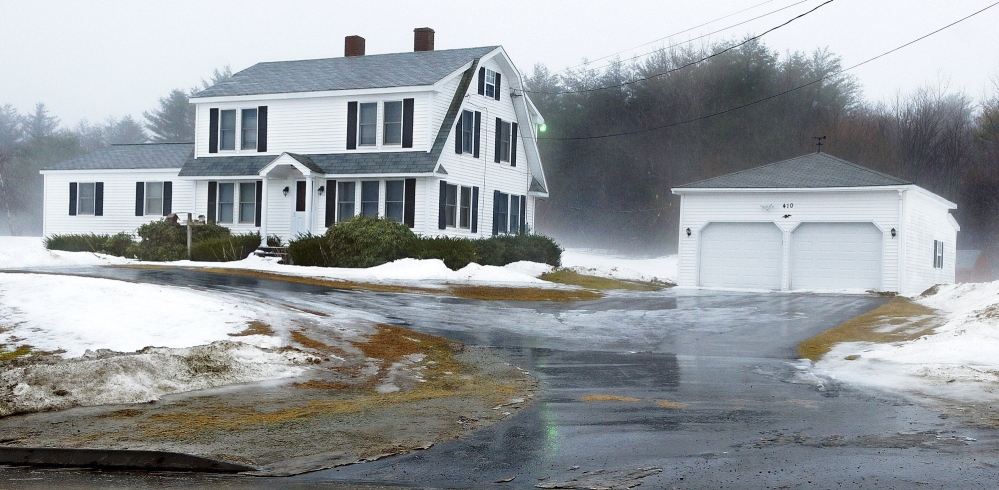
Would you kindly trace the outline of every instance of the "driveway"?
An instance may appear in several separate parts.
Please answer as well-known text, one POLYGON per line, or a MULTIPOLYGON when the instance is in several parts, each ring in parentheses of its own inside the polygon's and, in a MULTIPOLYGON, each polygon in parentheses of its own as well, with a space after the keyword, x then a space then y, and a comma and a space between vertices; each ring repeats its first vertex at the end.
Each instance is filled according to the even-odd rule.
MULTIPOLYGON (((406 455, 274 481, 246 478, 224 478, 231 486, 350 486, 352 481, 425 487, 528 488, 538 484, 551 486, 598 477, 623 485, 641 482, 645 488, 993 488, 999 467, 999 439, 995 430, 973 428, 895 395, 847 386, 814 375, 796 359, 795 346, 801 341, 881 304, 885 299, 869 296, 734 293, 672 290, 650 293, 614 293, 601 300, 571 304, 484 302, 412 295, 333 290, 250 278, 215 276, 191 272, 102 269, 95 272, 149 282, 189 284, 256 295, 290 295, 364 310, 418 331, 447 336, 471 344, 493 347, 541 380, 542 392, 535 404, 504 421, 466 437, 406 455)), ((217 476, 127 475, 120 482, 144 482, 166 487, 221 483, 217 476)), ((92 481, 92 473, 31 471, 41 482, 92 481)), ((0 479, 25 475, 21 470, 0 470, 0 479)))

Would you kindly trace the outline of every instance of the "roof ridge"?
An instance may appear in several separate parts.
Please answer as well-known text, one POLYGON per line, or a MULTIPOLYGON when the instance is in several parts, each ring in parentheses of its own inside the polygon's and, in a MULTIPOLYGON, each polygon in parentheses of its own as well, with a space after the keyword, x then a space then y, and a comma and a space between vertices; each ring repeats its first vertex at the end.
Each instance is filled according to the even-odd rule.
MULTIPOLYGON (((858 183, 857 186, 868 187, 873 187, 889 185, 911 185, 913 182, 871 169, 835 156, 828 153, 815 152, 801 155, 760 166, 720 175, 678 186, 676 188, 710 188, 712 184, 719 185, 724 188, 730 188, 732 181, 738 181, 744 177, 752 176, 747 181, 757 180, 768 172, 795 172, 795 165, 800 161, 800 165, 818 165, 822 167, 827 167, 829 163, 840 164, 840 168, 847 167, 870 177, 851 179, 860 182, 867 181, 872 182, 885 181, 881 183, 858 183), (776 166, 779 170, 769 170, 776 166), (872 179, 876 176, 880 179, 872 179)), ((774 185, 763 185, 763 187, 788 187, 784 185, 776 184, 774 185)), ((740 187, 755 188, 752 184, 740 187)))
POLYGON ((458 48, 424 51, 406 51, 389 53, 369 54, 358 56, 337 56, 317 58, 298 59, 292 60, 268 61, 258 62, 239 72, 234 73, 234 75, 254 66, 260 65, 286 63, 317 61, 331 60, 336 59, 360 59, 384 56, 393 55, 424 53, 435 53, 461 51, 465 50, 494 49, 501 47, 500 45, 495 45, 491 46, 483 46, 462 48, 458 48))
POLYGON ((180 144, 189 145, 193 145, 195 142, 147 142, 143 143, 113 143, 109 145, 109 147, 122 146, 143 146, 166 145, 182 145, 180 144))

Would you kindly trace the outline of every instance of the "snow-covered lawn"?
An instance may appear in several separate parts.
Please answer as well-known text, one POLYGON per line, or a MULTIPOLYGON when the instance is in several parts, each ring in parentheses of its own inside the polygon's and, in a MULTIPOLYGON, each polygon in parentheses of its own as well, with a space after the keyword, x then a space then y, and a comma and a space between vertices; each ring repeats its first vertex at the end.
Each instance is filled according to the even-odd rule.
POLYGON ((837 345, 814 366, 817 373, 830 375, 852 384, 867 385, 892 390, 902 390, 917 394, 963 402, 992 403, 999 402, 999 281, 988 283, 941 286, 936 294, 916 299, 918 303, 937 310, 943 315, 946 322, 933 333, 911 341, 884 344, 866 343, 845 343, 837 345), (848 356, 860 356, 852 360, 846 360, 848 356))
POLYGON ((566 249, 562 256, 562 266, 583 274, 619 279, 650 282, 655 281, 670 283, 675 283, 677 274, 677 256, 673 255, 653 258, 645 258, 639 259, 614 255, 599 251, 594 251, 583 249, 566 249))

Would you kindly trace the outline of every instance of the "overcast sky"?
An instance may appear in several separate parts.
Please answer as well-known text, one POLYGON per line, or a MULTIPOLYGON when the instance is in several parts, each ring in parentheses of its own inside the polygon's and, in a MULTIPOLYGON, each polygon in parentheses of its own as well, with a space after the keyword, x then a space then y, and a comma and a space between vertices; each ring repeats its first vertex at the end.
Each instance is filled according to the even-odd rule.
MULTIPOLYGON (((227 63, 236 72, 258 62, 343 56, 343 36, 356 34, 366 38, 367 54, 411 51, 413 27, 435 28, 437 49, 503 44, 520 69, 528 74, 538 62, 555 71, 622 51, 622 59, 670 43, 686 41, 786 6, 790 8, 710 36, 711 40, 720 41, 763 32, 817 6, 826 0, 775 0, 563 1, 549 0, 459 1, 222 1, 190 0, 138 1, 92 1, 0 0, 0 104, 11 103, 24 114, 41 101, 68 127, 85 118, 95 122, 106 117, 140 116, 173 88, 190 88, 227 63), (677 33, 744 9, 748 10, 683 33, 677 33), (637 49, 631 48, 672 35, 670 39, 637 49)), ((766 44, 782 53, 827 47, 849 66, 917 38, 991 4, 996 0, 836 0, 811 14, 763 37, 766 44)), ((999 72, 999 5, 952 28, 855 70, 869 99, 886 100, 928 84, 946 84, 951 91, 963 91, 976 98, 991 90, 999 72)))

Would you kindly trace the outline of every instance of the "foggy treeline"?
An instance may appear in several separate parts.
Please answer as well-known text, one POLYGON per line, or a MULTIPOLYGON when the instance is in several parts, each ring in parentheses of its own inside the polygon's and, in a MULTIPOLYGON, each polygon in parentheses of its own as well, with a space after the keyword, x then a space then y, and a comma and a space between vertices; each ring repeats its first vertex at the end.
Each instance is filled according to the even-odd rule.
POLYGON ((676 248, 679 198, 670 194, 671 187, 783 160, 816 151, 816 136, 826 136, 821 151, 911 181, 958 204, 955 216, 961 225, 960 248, 986 248, 993 254, 998 253, 999 233, 994 225, 999 214, 999 84, 980 103, 964 93, 953 93, 940 86, 930 86, 885 102, 865 101, 859 81, 847 74, 840 74, 840 58, 826 50, 779 55, 759 41, 750 41, 742 46, 686 68, 676 70, 721 50, 721 45, 664 49, 636 63, 616 62, 602 68, 581 68, 556 75, 540 64, 527 80, 532 99, 546 119, 547 131, 538 135, 551 197, 538 205, 537 230, 555 237, 565 244, 650 253, 674 252, 676 248), (750 106, 683 124, 675 124, 743 106, 827 76, 826 80, 750 106), (667 125, 671 127, 606 138, 572 139, 629 132, 667 125), (626 82, 648 77, 652 79, 630 84, 626 82))
POLYGON ((144 113, 142 124, 130 115, 119 119, 110 116, 102 122, 92 123, 84 119, 71 129, 60 128, 59 119, 51 114, 44 103, 38 103, 30 114, 20 114, 12 105, 0 103, 0 234, 29 235, 40 235, 42 231, 42 179, 39 170, 55 163, 115 144, 158 142, 192 142, 194 137, 194 107, 188 101, 190 94, 231 77, 231 69, 227 66, 220 70, 215 70, 210 80, 203 80, 201 86, 188 91, 176 89, 160 99, 157 107, 144 113))

